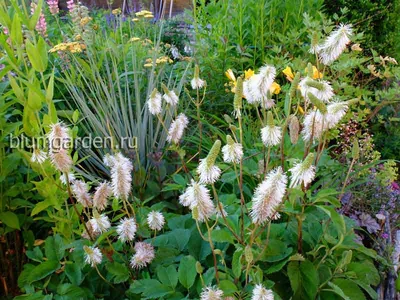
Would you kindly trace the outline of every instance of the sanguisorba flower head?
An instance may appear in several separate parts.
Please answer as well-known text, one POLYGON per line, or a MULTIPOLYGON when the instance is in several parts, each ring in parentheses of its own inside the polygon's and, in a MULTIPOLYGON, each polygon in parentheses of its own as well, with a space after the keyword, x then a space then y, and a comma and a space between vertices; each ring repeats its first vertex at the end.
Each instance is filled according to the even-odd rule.
POLYGON ((233 103, 234 109, 234 115, 237 119, 240 115, 241 116, 242 105, 243 91, 243 81, 241 77, 239 77, 236 82, 235 94, 233 103))
POLYGON ((194 76, 192 80, 191 81, 191 85, 194 90, 203 88, 205 85, 205 81, 201 79, 200 80, 199 74, 200 72, 199 67, 197 64, 195 67, 194 76))
POLYGON ((228 136, 227 134, 227 143, 226 145, 222 147, 223 158, 224 162, 230 163, 234 163, 238 164, 239 163, 243 156, 243 147, 240 143, 236 143, 229 134, 228 136))
POLYGON ((137 269, 143 268, 144 267, 148 265, 154 259, 155 255, 153 246, 145 242, 137 242, 134 247, 135 251, 135 253, 132 257, 130 263, 131 267, 137 269))
POLYGON ((274 300, 274 296, 272 291, 267 289, 261 284, 257 284, 254 288, 252 294, 252 296, 251 300, 274 300))
POLYGON ((305 116, 303 123, 302 135, 304 141, 310 141, 311 139, 315 140, 319 140, 324 132, 327 130, 327 124, 325 116, 318 109, 310 112, 305 116))
POLYGON ((169 90, 163 83, 162 86, 162 87, 164 91, 164 95, 162 97, 166 102, 168 104, 172 106, 176 106, 179 102, 179 98, 173 90, 169 90))
POLYGON ((323 64, 328 65, 337 59, 346 48, 350 42, 350 38, 353 34, 352 25, 348 25, 340 24, 336 29, 332 31, 326 39, 323 44, 317 46, 317 52, 323 64))
POLYGON ((108 199, 111 195, 112 194, 112 190, 108 182, 103 182, 97 187, 93 197, 93 207, 100 211, 104 210, 106 208, 108 199))
POLYGON ((223 295, 223 291, 215 287, 208 286, 203 288, 201 293, 200 296, 200 300, 222 300, 223 295))
POLYGON ((110 222, 107 216, 103 214, 101 214, 101 215, 96 212, 95 211, 93 218, 90 219, 89 222, 93 231, 94 234, 101 234, 108 231, 108 230, 111 226, 110 222))
POLYGON ((315 177, 315 166, 313 165, 314 155, 313 153, 309 153, 307 157, 306 157, 304 161, 295 163, 293 167, 289 170, 291 173, 291 179, 290 188, 295 187, 301 184, 305 184, 303 185, 306 186, 312 182, 315 177))
POLYGON ((99 248, 97 247, 87 246, 83 246, 83 249, 85 253, 85 262, 86 264, 90 264, 93 267, 101 263, 102 259, 102 254, 99 248))
POLYGON ((135 238, 136 230, 137 232, 137 227, 136 222, 134 218, 125 218, 123 219, 122 219, 117 227, 116 231, 118 235, 119 240, 123 241, 121 242, 131 241, 135 238))
POLYGON ((308 94, 310 93, 322 101, 326 103, 330 101, 334 95, 333 89, 328 81, 322 80, 314 80, 307 76, 300 81, 299 85, 300 91, 302 95, 306 101, 310 101, 309 100, 308 94))
POLYGON ((44 151, 38 148, 35 148, 32 153, 31 159, 30 160, 31 162, 35 162, 41 164, 47 159, 47 153, 44 151))
POLYGON ((199 174, 200 179, 200 183, 212 184, 213 183, 218 180, 221 174, 221 169, 215 165, 215 162, 217 158, 220 151, 221 146, 221 142, 222 141, 219 140, 215 141, 215 142, 206 158, 200 160, 200 163, 197 169, 197 173, 199 174))
POLYGON ((71 146, 71 139, 67 128, 61 123, 57 123, 50 126, 50 130, 47 136, 49 148, 49 156, 52 163, 56 169, 62 172, 69 172, 72 166, 73 162, 68 151, 71 146))
POLYGON ((87 184, 81 180, 75 180, 71 186, 72 192, 75 197, 77 201, 83 205, 83 207, 91 207, 93 203, 90 195, 88 191, 89 190, 87 184))
POLYGON ((215 212, 215 207, 213 202, 211 199, 209 190, 203 185, 192 180, 190 185, 187 188, 184 193, 179 197, 179 201, 181 205, 188 207, 192 210, 196 209, 196 219, 201 222, 202 222, 210 218, 215 212))
POLYGON ((113 156, 109 155, 104 156, 104 160, 105 164, 111 168, 111 185, 114 196, 119 199, 127 199, 131 189, 132 176, 131 173, 133 169, 133 166, 130 160, 122 155, 121 153, 117 153, 117 154, 113 156))
POLYGON ((174 144, 178 144, 180 141, 187 126, 189 122, 188 119, 185 114, 181 113, 182 114, 179 114, 177 118, 172 122, 168 131, 167 141, 169 142, 173 142, 174 144))
POLYGON ((258 74, 252 76, 249 80, 249 91, 257 102, 263 101, 267 96, 274 81, 276 75, 276 71, 275 67, 268 65, 264 65, 266 66, 261 67, 258 74))
POLYGON ((275 126, 273 117, 272 112, 269 111, 267 115, 267 125, 263 128, 261 130, 261 137, 264 144, 269 147, 272 146, 278 145, 281 141, 282 137, 282 131, 281 127, 277 126, 275 126))
POLYGON ((276 209, 281 204, 286 191, 287 177, 284 173, 281 167, 277 167, 277 168, 269 172, 263 182, 259 184, 255 191, 252 201, 252 208, 250 213, 253 223, 258 224, 262 224, 271 219, 277 216, 276 209))
POLYGON ((336 126, 344 116, 346 113, 348 109, 348 103, 346 102, 333 102, 327 105, 327 110, 326 119, 327 127, 330 129, 336 126))
POLYGON ((155 231, 158 231, 162 229, 165 223, 165 220, 163 215, 162 214, 162 213, 156 211, 152 211, 148 214, 147 219, 147 221, 149 228, 155 231))
POLYGON ((161 95, 156 88, 154 88, 147 102, 149 111, 153 115, 157 115, 161 113, 162 109, 162 97, 161 95))

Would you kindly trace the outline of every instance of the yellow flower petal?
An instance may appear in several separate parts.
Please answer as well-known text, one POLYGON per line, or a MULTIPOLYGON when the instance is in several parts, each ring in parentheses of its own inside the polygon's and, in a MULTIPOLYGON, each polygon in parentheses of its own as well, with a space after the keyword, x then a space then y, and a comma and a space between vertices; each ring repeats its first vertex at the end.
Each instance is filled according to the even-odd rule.
POLYGON ((228 69, 225 73, 226 77, 231 81, 236 81, 236 78, 232 70, 230 69, 228 69))
POLYGON ((251 69, 249 69, 245 71, 245 79, 249 79, 250 78, 254 75, 254 71, 251 69))
POLYGON ((270 92, 273 94, 279 94, 281 91, 281 87, 278 83, 274 82, 273 82, 270 88, 270 92))
POLYGON ((288 65, 282 72, 284 73, 289 81, 292 81, 294 77, 294 75, 291 68, 288 65))

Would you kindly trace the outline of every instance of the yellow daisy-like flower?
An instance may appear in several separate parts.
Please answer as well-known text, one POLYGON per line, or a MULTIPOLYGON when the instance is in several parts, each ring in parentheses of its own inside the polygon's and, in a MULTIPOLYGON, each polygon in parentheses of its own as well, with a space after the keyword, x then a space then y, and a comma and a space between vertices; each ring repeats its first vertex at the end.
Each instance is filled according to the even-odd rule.
POLYGON ((299 104, 298 107, 298 111, 302 114, 304 115, 304 110, 303 109, 299 104))
POLYGON ((81 18, 80 25, 82 27, 83 27, 89 23, 92 19, 91 17, 86 17, 82 19, 81 18))
POLYGON ((286 76, 287 80, 292 81, 294 79, 294 75, 291 68, 288 66, 282 71, 286 76))
POLYGON ((250 78, 254 75, 254 71, 251 69, 249 69, 245 71, 245 80, 246 80, 250 78))
POLYGON ((281 87, 277 82, 273 82, 271 86, 270 91, 272 94, 276 94, 276 95, 280 93, 281 91, 281 87))

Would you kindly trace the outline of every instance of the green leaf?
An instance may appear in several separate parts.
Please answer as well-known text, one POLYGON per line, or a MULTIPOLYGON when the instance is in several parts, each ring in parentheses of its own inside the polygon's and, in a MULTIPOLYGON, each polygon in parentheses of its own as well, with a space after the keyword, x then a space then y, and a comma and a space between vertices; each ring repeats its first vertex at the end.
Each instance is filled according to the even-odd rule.
POLYGON ((158 278, 161 282, 162 283, 173 288, 173 290, 176 286, 178 282, 178 273, 175 267, 176 266, 171 265, 166 268, 167 267, 159 266, 157 269, 157 276, 158 278))
POLYGON ((158 281, 154 279, 143 279, 141 280, 137 280, 132 283, 129 289, 129 292, 136 294, 138 294, 142 293, 143 295, 149 299, 159 299, 166 295, 171 294, 174 292, 171 288, 167 286, 162 284, 158 281))
POLYGON ((28 105, 35 111, 37 111, 41 109, 42 107, 43 97, 44 96, 39 93, 38 93, 36 89, 30 88, 29 87, 28 96, 28 105))
POLYGON ((225 296, 227 296, 231 295, 238 290, 236 286, 232 281, 228 280, 222 280, 221 282, 220 280, 219 288, 223 291, 225 296))
POLYGON ((241 258, 243 253, 243 249, 239 248, 234 252, 232 262, 232 271, 235 277, 235 278, 239 278, 242 273, 242 271, 241 258))
POLYGON ((6 212, 4 212, 0 213, 0 221, 4 223, 6 225, 14 229, 16 229, 20 230, 20 227, 19 220, 16 214, 12 212, 8 211, 6 212))
POLYGON ((291 286, 294 293, 293 299, 315 299, 317 293, 319 280, 317 272, 313 264, 310 261, 306 260, 304 261, 291 261, 288 266, 288 274, 291 286))
POLYGON ((350 271, 355 272, 358 280, 365 283, 365 284, 370 285, 377 286, 380 282, 380 278, 378 270, 377 270, 372 262, 365 260, 367 261, 359 262, 355 262, 348 264, 347 269, 347 271, 350 271))
POLYGON ((227 242, 233 245, 234 241, 232 234, 228 231, 224 229, 219 229, 221 230, 213 230, 211 234, 212 240, 215 242, 227 242))
POLYGON ((18 84, 13 76, 9 76, 8 78, 13 91, 18 100, 20 100, 22 103, 25 99, 24 96, 24 92, 18 84))
POLYGON ((221 177, 221 182, 226 183, 231 183, 235 182, 236 178, 237 178, 236 173, 235 171, 231 171, 231 172, 224 173, 221 177))
POLYGON ((361 290, 356 283, 355 283, 350 280, 341 278, 338 278, 332 281, 332 282, 341 289, 346 296, 351 300, 366 300, 364 293, 361 290))
POLYGON ((343 216, 338 213, 333 207, 327 206, 317 205, 317 207, 327 214, 332 221, 338 231, 339 235, 340 233, 345 234, 346 232, 346 227, 345 222, 343 216))
POLYGON ((45 97, 48 104, 51 100, 52 101, 54 93, 54 69, 51 75, 47 88, 46 93, 46 97, 45 97))
POLYGON ((195 280, 197 274, 196 269, 196 260, 191 256, 186 256, 181 259, 178 271, 179 282, 186 288, 189 289, 193 284, 195 280))
POLYGON ((65 250, 63 241, 60 235, 56 234, 53 238, 53 236, 49 236, 45 241, 45 254, 48 259, 49 260, 60 261, 64 256, 64 254, 65 250))
POLYGON ((37 3, 37 5, 36 9, 33 14, 30 20, 29 21, 29 30, 34 31, 35 27, 38 22, 42 8, 43 2, 43 0, 39 0, 37 3))
POLYGON ((65 267, 65 273, 73 285, 78 286, 82 283, 83 279, 81 270, 78 264, 77 263, 73 263, 71 264, 66 264, 65 267))
POLYGON ((35 204, 35 206, 31 212, 31 216, 33 216, 39 213, 47 208, 52 205, 52 204, 45 200, 46 201, 39 202, 35 204))
POLYGON ((108 263, 106 264, 106 268, 113 278, 113 282, 117 284, 118 283, 124 282, 128 280, 130 275, 129 272, 128 268, 123 264, 116 262, 112 262, 114 263, 108 263))
POLYGON ((42 279, 53 273, 58 269, 59 269, 60 265, 58 261, 50 260, 44 262, 33 268, 28 277, 28 280, 29 284, 42 279))
POLYGON ((42 37, 40 37, 39 41, 36 47, 28 40, 26 40, 26 51, 28 55, 29 60, 34 70, 38 72, 44 72, 47 68, 47 58, 48 58, 46 49, 46 45, 42 37), (45 55, 42 58, 41 55, 45 55))

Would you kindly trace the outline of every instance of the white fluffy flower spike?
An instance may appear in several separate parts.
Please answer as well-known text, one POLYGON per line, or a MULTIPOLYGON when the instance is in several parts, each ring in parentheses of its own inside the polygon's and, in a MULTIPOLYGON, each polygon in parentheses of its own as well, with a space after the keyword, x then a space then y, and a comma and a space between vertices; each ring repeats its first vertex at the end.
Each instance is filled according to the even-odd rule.
POLYGON ((271 86, 275 78, 276 72, 275 67, 268 65, 264 65, 266 66, 261 67, 258 74, 253 75, 249 80, 249 84, 248 88, 250 93, 257 102, 261 102, 267 97, 270 92, 271 86))
POLYGON ((168 131, 167 141, 169 142, 173 142, 174 144, 178 144, 181 139, 186 128, 189 122, 187 116, 182 113, 180 114, 179 114, 177 118, 172 122, 168 131))
POLYGON ((162 97, 161 95, 156 88, 154 88, 147 102, 149 111, 153 115, 157 115, 161 113, 162 109, 162 97))
POLYGON ((317 46, 317 52, 323 64, 328 65, 335 61, 346 48, 350 42, 350 38, 353 34, 352 25, 346 25, 342 24, 335 29, 335 30, 331 32, 322 45, 317 46))
POLYGON ((293 167, 289 170, 291 173, 291 179, 290 188, 295 187, 301 184, 303 184, 306 186, 312 182, 315 177, 315 167, 313 164, 314 158, 314 154, 310 152, 303 162, 301 162, 295 163, 293 167))
POLYGON ((204 80, 200 79, 199 74, 200 72, 198 64, 197 66, 196 64, 195 69, 194 76, 192 80, 191 81, 191 85, 194 90, 203 88, 205 85, 206 84, 204 80))
POLYGON ((93 267, 97 266, 96 265, 101 263, 102 259, 102 254, 98 247, 83 246, 83 249, 85 253, 85 263, 88 264, 89 264, 93 267))
POLYGON ((147 243, 143 242, 137 242, 134 247, 135 251, 135 253, 132 257, 130 263, 131 267, 137 269, 143 268, 144 267, 148 265, 154 259, 155 255, 153 246, 147 243))
POLYGON ((278 145, 281 141, 282 137, 282 131, 280 127, 274 125, 274 122, 272 112, 269 111, 267 117, 267 125, 263 128, 261 130, 261 137, 264 144, 269 147, 272 146, 278 145))
POLYGON ((197 173, 199 174, 200 178, 200 183, 212 184, 213 183, 217 181, 221 174, 221 169, 215 165, 215 162, 217 158, 220 151, 221 146, 221 142, 222 141, 219 140, 215 141, 215 142, 206 158, 200 160, 200 163, 197 169, 197 173))
POLYGON ((203 289, 200 295, 200 300, 222 300, 223 295, 223 291, 215 287, 208 286, 204 288, 203 289))
POLYGON ((94 210, 94 215, 92 219, 89 220, 89 223, 92 229, 94 234, 101 234, 108 231, 108 230, 111 226, 110 222, 107 216, 103 214, 101 215, 100 215, 95 211, 94 210))
POLYGON ((179 98, 173 90, 168 90, 168 88, 163 84, 162 83, 162 87, 164 91, 164 95, 162 97, 166 102, 168 104, 172 106, 176 106, 178 104, 179 100, 179 98))
POLYGON ((281 167, 279 167, 271 171, 270 171, 263 182, 259 184, 255 191, 252 201, 253 203, 250 215, 252 219, 253 223, 262 224, 271 219, 277 217, 276 208, 281 204, 286 191, 287 177, 284 173, 281 167))
POLYGON ((121 242, 132 241, 135 237, 135 235, 137 230, 137 226, 134 218, 126 218, 122 219, 117 227, 116 231, 118 235, 119 240, 123 241, 121 242))
POLYGON ((133 169, 133 166, 130 160, 122 155, 121 153, 117 153, 115 156, 107 155, 104 158, 104 163, 111 168, 111 185, 114 196, 119 199, 127 199, 129 195, 131 188, 132 177, 131 173, 133 169))
POLYGON ((196 209, 196 220, 202 222, 210 218, 215 212, 215 207, 211 199, 209 190, 203 185, 196 182, 192 180, 190 185, 189 185, 184 193, 179 197, 179 201, 181 205, 189 207, 192 211, 196 209))
POLYGON ((257 284, 254 288, 252 294, 252 296, 251 300, 274 300, 274 296, 272 291, 267 289, 261 284, 257 284))
POLYGON ((230 135, 227 135, 227 143, 226 145, 222 147, 223 159, 225 162, 238 164, 242 158, 243 156, 243 148, 241 144, 234 141, 230 135))
POLYGON ((165 221, 164 217, 161 212, 152 211, 148 214, 147 219, 147 221, 149 228, 155 231, 158 231, 162 229, 164 225, 165 221))

